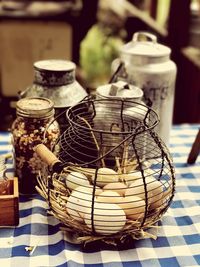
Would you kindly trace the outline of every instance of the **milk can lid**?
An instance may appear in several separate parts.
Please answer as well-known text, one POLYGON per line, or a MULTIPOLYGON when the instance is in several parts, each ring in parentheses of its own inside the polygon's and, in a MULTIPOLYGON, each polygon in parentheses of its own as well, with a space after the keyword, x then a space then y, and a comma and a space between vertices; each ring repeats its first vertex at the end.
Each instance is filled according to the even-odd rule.
POLYGON ((38 70, 51 71, 57 71, 66 72, 70 71, 75 70, 76 66, 75 63, 72 62, 67 60, 55 59, 47 59, 49 60, 44 60, 38 61, 34 63, 34 68, 38 70))
POLYGON ((121 51, 124 54, 134 55, 152 57, 158 57, 169 56, 170 52, 171 54, 171 49, 168 47, 164 45, 157 43, 157 37, 154 35, 147 32, 138 32, 134 34, 133 37, 132 41, 122 46, 121 51))
POLYGON ((127 82, 121 81, 117 81, 119 82, 103 85, 98 87, 96 91, 97 93, 97 95, 107 98, 111 98, 118 99, 122 98, 125 99, 133 99, 131 100, 141 99, 143 95, 143 90, 138 87, 125 83, 127 82))

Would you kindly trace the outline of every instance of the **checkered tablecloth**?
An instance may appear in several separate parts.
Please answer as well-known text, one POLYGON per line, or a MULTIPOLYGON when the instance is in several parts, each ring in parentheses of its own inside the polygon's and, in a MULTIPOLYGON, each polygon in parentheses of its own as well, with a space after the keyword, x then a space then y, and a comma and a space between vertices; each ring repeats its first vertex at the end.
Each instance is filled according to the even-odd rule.
MULTIPOLYGON (((170 149, 174 160, 176 171, 176 193, 173 202, 167 212, 159 223, 158 234, 158 238, 155 240, 149 238, 143 240, 135 241, 133 245, 126 248, 115 248, 105 247, 100 249, 94 247, 87 250, 78 245, 74 245, 66 241, 66 237, 60 229, 59 221, 46 213, 47 205, 45 201, 39 196, 32 199, 20 198, 20 223, 18 227, 14 228, 0 228, 0 267, 26 267, 33 266, 42 267, 46 266, 87 267, 132 267, 147 266, 154 267, 161 266, 165 267, 188 266, 200 266, 200 156, 194 165, 186 165, 187 157, 200 125, 182 125, 180 126, 174 126, 171 132, 170 149), (37 246, 31 255, 25 248, 29 246, 37 246)), ((7 133, 0 133, 0 153, 7 153, 11 148, 9 141, 11 136, 7 133)), ((13 168, 11 162, 8 162, 8 173, 12 174, 13 168)))

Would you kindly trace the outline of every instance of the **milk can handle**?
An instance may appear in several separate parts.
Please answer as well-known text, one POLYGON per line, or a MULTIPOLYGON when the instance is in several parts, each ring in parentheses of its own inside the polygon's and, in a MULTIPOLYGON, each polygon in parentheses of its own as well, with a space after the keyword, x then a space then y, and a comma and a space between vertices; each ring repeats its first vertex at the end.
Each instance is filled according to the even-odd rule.
POLYGON ((149 41, 155 44, 157 43, 157 37, 154 35, 148 32, 140 31, 141 32, 137 32, 133 34, 133 38, 132 39, 133 42, 137 42, 143 40, 147 40, 145 41, 151 40, 149 41))

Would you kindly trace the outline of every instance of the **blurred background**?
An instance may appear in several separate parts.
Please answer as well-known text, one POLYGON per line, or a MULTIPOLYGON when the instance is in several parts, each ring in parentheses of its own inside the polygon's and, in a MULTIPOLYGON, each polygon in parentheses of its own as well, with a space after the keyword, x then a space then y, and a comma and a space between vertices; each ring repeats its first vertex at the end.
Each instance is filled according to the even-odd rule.
POLYGON ((177 64, 178 71, 176 84, 173 123, 177 124, 184 123, 200 123, 200 4, 199 0, 114 0, 58 0, 54 1, 0 0, 0 7, 0 124, 0 130, 9 129, 10 123, 15 115, 15 105, 19 92, 25 90, 33 81, 33 62, 44 59, 64 59, 74 61, 77 66, 77 79, 86 89, 90 93, 94 93, 96 87, 109 81, 111 74, 111 62, 118 57, 119 49, 121 45, 130 41, 134 33, 138 31, 148 31, 156 35, 159 42, 170 47, 172 51, 171 59, 177 64))

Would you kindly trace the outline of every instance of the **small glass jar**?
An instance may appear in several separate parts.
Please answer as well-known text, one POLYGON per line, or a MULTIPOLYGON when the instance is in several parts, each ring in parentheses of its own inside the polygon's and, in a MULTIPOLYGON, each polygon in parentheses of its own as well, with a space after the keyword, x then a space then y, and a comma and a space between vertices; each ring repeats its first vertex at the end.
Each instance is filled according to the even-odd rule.
POLYGON ((9 190, 9 181, 6 176, 6 169, 5 158, 1 156, 0 157, 0 195, 8 195, 10 193, 9 190))
POLYGON ((54 105, 52 101, 45 98, 40 98, 35 97, 31 98, 26 98, 22 99, 17 102, 16 111, 16 118, 12 125, 11 130, 13 138, 13 144, 15 152, 15 158, 16 174, 19 180, 19 192, 22 194, 26 194, 28 195, 36 193, 35 187, 37 184, 36 178, 39 172, 44 170, 45 164, 38 156, 33 150, 33 142, 37 140, 38 141, 43 143, 50 149, 54 146, 56 141, 59 136, 59 127, 57 122, 54 118, 54 105))

